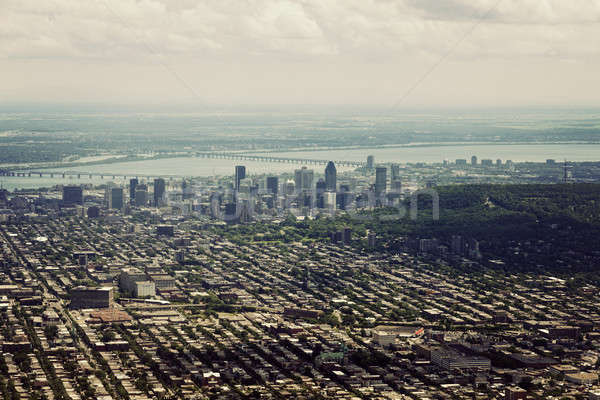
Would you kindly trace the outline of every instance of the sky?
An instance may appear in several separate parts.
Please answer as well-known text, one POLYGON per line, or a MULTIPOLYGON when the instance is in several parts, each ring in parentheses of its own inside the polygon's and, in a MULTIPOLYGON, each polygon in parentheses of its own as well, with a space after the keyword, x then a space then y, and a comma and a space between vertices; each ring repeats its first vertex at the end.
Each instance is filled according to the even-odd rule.
POLYGON ((599 106, 600 93, 600 0, 139 0, 0 0, 0 104, 27 103, 193 104, 204 105, 315 105, 374 106, 386 108, 423 107, 599 106))

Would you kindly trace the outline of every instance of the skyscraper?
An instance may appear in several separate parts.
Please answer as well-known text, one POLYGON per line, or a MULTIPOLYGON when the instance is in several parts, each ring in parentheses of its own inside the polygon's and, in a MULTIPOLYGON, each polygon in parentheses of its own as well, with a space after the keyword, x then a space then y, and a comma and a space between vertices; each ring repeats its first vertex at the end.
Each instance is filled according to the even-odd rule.
POLYGON ((376 196, 380 195, 386 191, 387 183, 387 168, 385 167, 377 167, 376 169, 375 192, 376 196))
POLYGON ((139 183, 138 179, 136 178, 132 178, 129 182, 129 199, 131 204, 133 204, 135 203, 135 199, 136 189, 139 183))
POLYGON ((284 195, 289 196, 293 195, 295 192, 296 191, 295 186, 295 182, 291 180, 288 180, 284 185, 284 195))
POLYGON ((396 193, 401 193, 402 189, 402 180, 399 178, 396 179, 391 181, 390 190, 396 193))
POLYGON ((124 203, 124 192, 122 187, 111 187, 109 193, 109 208, 113 209, 117 209, 119 210, 123 209, 124 203))
POLYGON ((192 198, 194 195, 194 191, 190 181, 183 179, 182 182, 182 199, 184 200, 192 198))
POLYGON ((159 207, 163 205, 164 201, 165 191, 166 187, 165 184, 165 180, 161 178, 158 178, 154 180, 154 194, 153 192, 154 205, 155 207, 159 207))
POLYGON ((341 184, 340 187, 340 191, 337 195, 337 200, 336 198, 337 204, 339 209, 344 210, 345 210, 349 207, 352 200, 350 190, 350 186, 345 184, 341 184))
POLYGON ((303 167, 300 169, 295 170, 295 188, 297 192, 308 191, 312 189, 313 180, 314 176, 314 171, 306 168, 308 167, 303 167))
POLYGON ((138 184, 136 188, 135 197, 135 205, 138 207, 143 207, 147 206, 148 202, 148 188, 146 184, 138 184))
POLYGON ((400 166, 397 164, 392 164, 391 167, 391 181, 393 181, 400 178, 400 166))
POLYGON ((374 167, 374 156, 372 155, 368 155, 367 158, 367 169, 373 169, 374 167))
POLYGON ((326 190, 331 192, 335 192, 337 187, 337 171, 333 161, 329 161, 325 169, 325 174, 326 190))
POLYGON ((277 196, 278 192, 278 177, 274 176, 271 176, 266 178, 266 187, 269 193, 274 194, 272 195, 277 196))
POLYGON ((477 165, 478 160, 477 157, 478 156, 473 155, 471 158, 471 164, 473 165, 477 165))
POLYGON ((83 204, 83 189, 79 186, 64 186, 63 188, 62 199, 64 204, 83 204))
POLYGON ((235 181, 234 188, 235 190, 239 190, 240 186, 240 182, 241 180, 246 178, 246 168, 247 167, 239 165, 241 166, 235 166, 235 181))
POLYGON ((320 179, 316 184, 316 207, 321 209, 326 207, 325 206, 325 199, 324 195, 327 190, 327 182, 322 179, 320 179))

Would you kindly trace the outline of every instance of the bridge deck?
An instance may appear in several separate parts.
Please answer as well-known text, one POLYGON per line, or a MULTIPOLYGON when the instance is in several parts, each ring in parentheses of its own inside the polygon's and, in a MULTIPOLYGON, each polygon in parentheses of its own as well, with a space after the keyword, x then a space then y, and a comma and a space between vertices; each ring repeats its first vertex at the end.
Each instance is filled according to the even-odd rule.
MULTIPOLYGON (((34 176, 45 177, 72 177, 76 176, 79 178, 84 177, 117 178, 137 177, 148 178, 175 178, 182 177, 185 175, 166 175, 154 174, 150 175, 142 174, 129 174, 105 172, 90 172, 66 170, 64 171, 49 171, 44 169, 36 170, 9 170, 5 169, 0 171, 0 176, 19 177, 30 177, 34 176)), ((222 159, 285 163, 304 165, 326 165, 331 160, 321 159, 312 159, 269 156, 253 155, 237 153, 223 152, 218 153, 212 152, 197 152, 195 157, 210 159, 222 159)), ((365 165, 365 163, 357 161, 339 160, 332 160, 336 165, 359 168, 365 165)))

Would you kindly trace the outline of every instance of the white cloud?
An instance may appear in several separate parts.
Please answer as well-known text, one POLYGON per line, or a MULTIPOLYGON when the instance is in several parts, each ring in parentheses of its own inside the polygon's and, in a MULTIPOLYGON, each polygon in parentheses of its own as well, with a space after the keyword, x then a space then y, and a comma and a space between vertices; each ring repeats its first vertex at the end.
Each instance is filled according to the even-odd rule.
POLYGON ((238 55, 277 52, 312 55, 345 53, 359 58, 363 52, 371 54, 379 51, 381 57, 387 57, 386 51, 442 51, 451 39, 459 37, 487 12, 492 10, 482 24, 495 31, 490 36, 495 47, 502 46, 510 54, 511 46, 503 46, 503 41, 514 41, 511 31, 518 30, 526 42, 539 42, 542 47, 548 37, 544 31, 560 31, 562 38, 556 45, 568 48, 579 40, 578 33, 560 25, 586 24, 595 25, 594 32, 600 33, 600 2, 589 0, 421 0, 388 1, 378 0, 315 0, 293 1, 271 0, 207 1, 113 0, 84 1, 70 0, 3 0, 3 12, 0 16, 0 55, 4 57, 35 57, 64 56, 100 57, 129 55, 138 56, 150 47, 162 53, 199 53, 218 50, 238 55))
MULTIPOLYGON (((147 65, 151 63, 190 65, 218 79, 235 81, 246 76, 245 68, 276 77, 281 73, 273 68, 282 68, 281 81, 272 83, 282 85, 287 75, 299 77, 298 84, 312 88, 331 84, 331 77, 322 82, 319 72, 346 69, 358 88, 370 82, 381 84, 386 78, 372 75, 391 64, 407 75, 405 86, 422 71, 452 49, 448 61, 465 63, 465 75, 480 62, 529 62, 533 59, 554 69, 553 63, 582 62, 598 68, 599 50, 596 38, 600 36, 600 0, 284 0, 0 0, 0 59, 14 71, 22 60, 33 60, 49 68, 56 68, 58 59, 64 65, 88 62, 99 67, 110 64, 147 65), (306 75, 308 64, 316 70, 306 75), (232 65, 232 69, 223 68, 224 64, 232 65)), ((395 75, 387 81, 402 79, 395 75)), ((222 92, 236 92, 230 88, 222 92)))

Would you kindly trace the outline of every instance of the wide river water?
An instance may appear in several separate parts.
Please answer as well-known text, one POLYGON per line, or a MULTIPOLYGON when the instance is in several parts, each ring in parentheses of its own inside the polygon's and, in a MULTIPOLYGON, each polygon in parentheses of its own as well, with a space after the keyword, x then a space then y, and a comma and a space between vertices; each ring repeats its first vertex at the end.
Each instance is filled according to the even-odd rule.
MULTIPOLYGON (((273 153, 256 153, 263 155, 308 159, 364 161, 368 155, 373 155, 376 162, 416 163, 440 163, 446 159, 452 162, 459 158, 469 159, 475 154, 479 160, 487 158, 495 160, 499 158, 504 161, 509 159, 515 162, 533 161, 542 162, 548 159, 576 161, 600 161, 600 144, 571 144, 486 144, 424 145, 367 149, 297 151, 273 153)), ((302 164, 296 164, 187 157, 104 164, 67 168, 65 170, 108 174, 102 179, 98 177, 89 178, 85 174, 80 178, 55 176, 54 178, 44 177, 0 177, 0 183, 4 189, 49 187, 58 184, 98 184, 109 181, 122 182, 123 178, 112 179, 111 173, 124 174, 129 176, 142 175, 158 175, 195 176, 214 176, 233 175, 235 165, 242 164, 246 166, 248 175, 261 174, 274 174, 291 173, 302 164)), ((312 165, 308 167, 320 171, 324 166, 312 165)), ((339 172, 350 168, 338 167, 339 172)), ((64 169, 54 169, 59 173, 64 169)))

